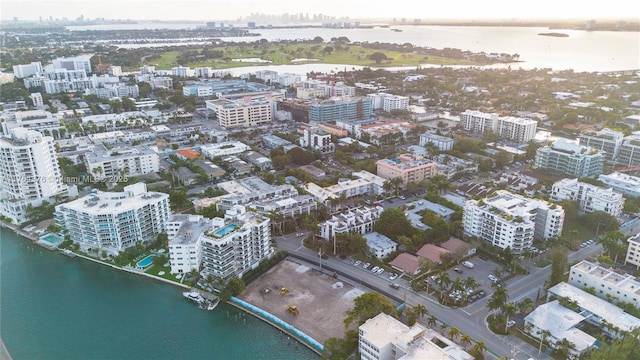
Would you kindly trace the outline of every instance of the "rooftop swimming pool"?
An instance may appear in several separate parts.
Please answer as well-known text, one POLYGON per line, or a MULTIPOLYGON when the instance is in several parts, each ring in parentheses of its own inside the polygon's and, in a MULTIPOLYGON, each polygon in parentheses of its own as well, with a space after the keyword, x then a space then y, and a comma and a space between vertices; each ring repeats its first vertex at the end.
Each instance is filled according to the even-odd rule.
POLYGON ((227 234, 238 228, 238 225, 234 224, 230 224, 226 226, 215 232, 215 235, 219 237, 225 236, 227 234))
POLYGON ((136 263, 136 266, 139 268, 145 268, 151 265, 154 257, 157 255, 153 254, 150 254, 152 255, 149 255, 144 258, 136 263))

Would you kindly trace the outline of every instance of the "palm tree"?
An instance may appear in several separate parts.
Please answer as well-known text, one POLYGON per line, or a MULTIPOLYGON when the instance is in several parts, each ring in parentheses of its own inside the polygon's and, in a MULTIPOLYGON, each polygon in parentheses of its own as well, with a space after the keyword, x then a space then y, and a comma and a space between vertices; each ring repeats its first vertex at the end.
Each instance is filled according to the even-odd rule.
POLYGON ((431 328, 435 327, 436 323, 437 325, 437 320, 435 316, 433 315, 432 315, 428 318, 427 323, 427 325, 431 328))
POLYGON ((413 307, 413 309, 418 319, 419 319, 428 313, 426 307, 421 304, 419 304, 413 307))
POLYGON ((449 328, 448 337, 452 340, 460 336, 460 332, 458 328, 454 327, 449 328))
POLYGON ((541 330, 539 334, 540 336, 539 352, 538 352, 540 355, 543 342, 546 341, 547 338, 550 334, 551 333, 547 330, 541 330))
POLYGON ((472 339, 470 335, 466 334, 461 335, 460 344, 464 346, 465 352, 466 350, 466 346, 472 343, 472 339))
POLYGON ((507 302, 502 308, 502 313, 505 317, 505 333, 509 332, 508 331, 508 323, 511 317, 515 315, 516 311, 516 304, 512 302, 507 302))
POLYGON ((534 306, 534 304, 533 300, 529 298, 526 298, 516 304, 518 309, 521 313, 528 313, 533 310, 534 306))
POLYGON ((400 177, 396 177, 389 180, 389 181, 394 188, 395 188, 395 193, 396 197, 398 196, 399 186, 403 183, 403 179, 400 177))
POLYGON ((444 300, 444 296, 448 289, 449 284, 451 283, 451 279, 450 278, 449 273, 443 270, 439 270, 437 277, 438 276, 436 283, 437 282, 440 288, 441 294, 441 299, 444 300))
POLYGON ((504 306, 508 297, 506 291, 505 287, 501 287, 496 289, 496 290, 492 295, 487 303, 487 307, 491 310, 495 310, 500 309, 504 306))
POLYGON ((442 323, 440 324, 441 330, 441 334, 445 335, 444 334, 444 332, 448 327, 449 326, 444 323, 442 323))
POLYGON ((487 348, 485 343, 483 341, 479 341, 474 344, 474 350, 480 354, 484 353, 484 352, 487 348))
POLYGON ((569 352, 570 350, 575 349, 575 344, 564 337, 562 340, 555 344, 559 347, 560 351, 565 358, 568 358, 569 352))

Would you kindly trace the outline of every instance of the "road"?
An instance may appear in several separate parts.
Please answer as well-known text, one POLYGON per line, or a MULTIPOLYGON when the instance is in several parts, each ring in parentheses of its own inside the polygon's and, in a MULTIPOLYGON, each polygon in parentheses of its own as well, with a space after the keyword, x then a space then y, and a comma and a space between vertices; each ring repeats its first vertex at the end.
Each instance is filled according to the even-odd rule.
MULTIPOLYGON (((280 249, 314 264, 319 265, 326 271, 331 273, 335 271, 339 275, 349 278, 354 282, 383 293, 401 302, 405 300, 408 305, 423 304, 428 310, 430 315, 434 315, 439 321, 459 329, 463 333, 470 335, 476 341, 483 341, 487 347, 487 355, 491 354, 495 358, 505 356, 518 360, 525 360, 531 358, 540 360, 552 359, 544 354, 538 355, 538 349, 514 336, 506 336, 496 335, 488 330, 485 319, 488 315, 486 304, 488 296, 471 305, 459 309, 444 307, 424 293, 417 293, 410 289, 408 282, 396 280, 401 285, 401 289, 394 289, 388 286, 391 282, 387 276, 378 276, 360 267, 353 266, 348 260, 342 261, 335 258, 321 259, 317 252, 305 248, 302 244, 302 237, 291 235, 274 237, 280 249)), ((516 278, 506 282, 510 301, 519 301, 526 297, 536 298, 538 290, 543 287, 550 274, 550 266, 540 268, 524 263, 531 271, 529 276, 516 278)), ((569 253, 569 262, 578 261, 601 251, 601 247, 598 243, 569 253)))

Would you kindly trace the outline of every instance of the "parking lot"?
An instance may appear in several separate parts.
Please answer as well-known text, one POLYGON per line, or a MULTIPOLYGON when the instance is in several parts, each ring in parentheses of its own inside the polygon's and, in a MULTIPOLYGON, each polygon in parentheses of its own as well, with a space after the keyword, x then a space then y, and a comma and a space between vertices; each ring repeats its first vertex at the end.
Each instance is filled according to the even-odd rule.
MULTIPOLYGON (((498 269, 502 269, 502 266, 489 260, 481 260, 477 255, 467 260, 473 264, 473 268, 469 268, 462 265, 462 263, 456 266, 452 267, 448 270, 449 276, 452 282, 459 278, 463 281, 472 276, 479 285, 476 291, 480 291, 481 290, 485 292, 485 296, 490 295, 493 291, 493 281, 489 279, 489 276, 493 274, 494 270, 498 269)), ((433 276, 427 280, 430 287, 430 292, 434 289, 439 287, 433 276)))

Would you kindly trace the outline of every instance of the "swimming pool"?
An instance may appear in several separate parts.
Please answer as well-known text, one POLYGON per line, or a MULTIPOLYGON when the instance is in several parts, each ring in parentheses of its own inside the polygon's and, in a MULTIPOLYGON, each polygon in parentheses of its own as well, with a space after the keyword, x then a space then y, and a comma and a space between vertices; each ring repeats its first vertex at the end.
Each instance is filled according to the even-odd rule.
POLYGON ((136 263, 136 266, 139 268, 145 268, 151 265, 154 257, 157 255, 153 254, 150 254, 152 255, 149 255, 144 258, 136 263))
POLYGON ((239 226, 235 224, 230 224, 215 232, 215 235, 219 237, 221 237, 236 229, 239 226))
POLYGON ((50 233, 40 237, 39 241, 45 242, 51 245, 56 246, 60 245, 63 241, 64 239, 58 235, 53 233, 50 233))

